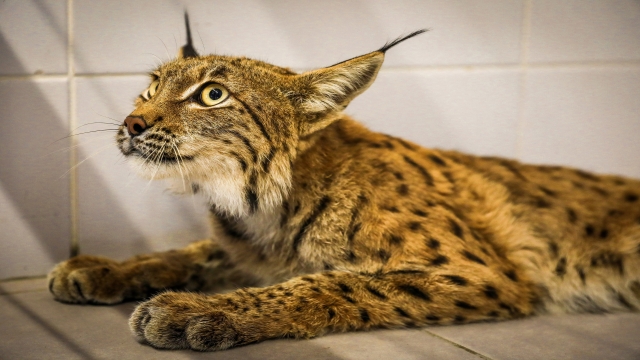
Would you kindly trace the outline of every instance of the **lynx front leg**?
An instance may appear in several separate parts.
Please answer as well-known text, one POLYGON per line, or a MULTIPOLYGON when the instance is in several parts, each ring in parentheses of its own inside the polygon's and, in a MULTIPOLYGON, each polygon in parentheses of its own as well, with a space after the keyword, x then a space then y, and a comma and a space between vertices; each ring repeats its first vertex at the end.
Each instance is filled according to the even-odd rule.
POLYGON ((126 300, 143 299, 164 289, 188 288, 195 290, 217 280, 222 282, 226 276, 234 276, 233 265, 229 262, 225 253, 212 240, 204 240, 192 244, 183 249, 138 256, 123 262, 118 262, 104 257, 80 255, 57 265, 48 275, 49 289, 57 300, 70 303, 83 303, 114 304, 126 300))
POLYGON ((139 341, 160 348, 190 348, 196 350, 218 350, 273 338, 285 337, 310 338, 331 331, 345 331, 384 327, 389 328, 440 324, 461 323, 489 319, 506 319, 531 313, 530 291, 526 289, 517 290, 513 283, 501 290, 488 279, 474 279, 452 274, 433 275, 424 273, 398 271, 384 274, 368 275, 340 272, 330 272, 297 278, 276 286, 240 290, 230 294, 207 296, 189 293, 163 293, 138 306, 130 320, 130 327, 139 341))

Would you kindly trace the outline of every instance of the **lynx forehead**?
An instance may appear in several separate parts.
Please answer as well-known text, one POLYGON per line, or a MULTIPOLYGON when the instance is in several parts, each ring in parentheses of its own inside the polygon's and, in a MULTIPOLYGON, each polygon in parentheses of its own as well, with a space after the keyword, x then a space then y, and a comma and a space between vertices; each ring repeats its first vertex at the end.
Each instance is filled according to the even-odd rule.
POLYGON ((128 323, 137 340, 157 348, 217 350, 279 337, 310 338, 327 332, 453 324, 490 320, 502 320, 548 312, 574 312, 637 311, 640 307, 640 181, 614 176, 597 175, 570 168, 526 165, 510 160, 428 149, 392 136, 369 131, 341 111, 374 81, 389 48, 424 31, 416 31, 367 54, 327 67, 300 74, 249 58, 211 55, 199 56, 192 45, 187 23, 187 42, 177 58, 152 71, 149 87, 137 98, 133 112, 124 121, 117 135, 117 146, 143 178, 175 180, 177 189, 206 196, 211 210, 212 236, 179 250, 137 256, 123 262, 84 254, 57 265, 49 275, 50 289, 57 301, 110 304, 133 299, 148 299, 137 307, 128 323), (170 291, 166 289, 207 290, 212 294, 170 291), (241 288, 228 294, 218 292, 229 287, 241 288))

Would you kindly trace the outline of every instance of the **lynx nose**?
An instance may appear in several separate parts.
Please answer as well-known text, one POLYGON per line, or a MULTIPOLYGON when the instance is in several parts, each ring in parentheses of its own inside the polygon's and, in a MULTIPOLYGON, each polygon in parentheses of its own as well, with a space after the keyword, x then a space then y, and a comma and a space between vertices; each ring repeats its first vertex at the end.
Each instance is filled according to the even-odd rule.
POLYGON ((130 136, 136 136, 142 133, 147 128, 147 124, 145 122, 141 117, 133 116, 129 116, 124 120, 124 124, 127 128, 127 130, 130 136))

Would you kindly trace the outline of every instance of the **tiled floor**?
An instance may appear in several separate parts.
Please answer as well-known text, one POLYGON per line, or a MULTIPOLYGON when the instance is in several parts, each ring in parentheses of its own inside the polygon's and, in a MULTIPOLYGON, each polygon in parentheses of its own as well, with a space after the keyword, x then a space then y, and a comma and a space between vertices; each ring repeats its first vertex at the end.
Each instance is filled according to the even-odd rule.
POLYGON ((202 353, 187 351, 161 351, 136 343, 127 328, 127 319, 135 304, 131 303, 114 306, 82 306, 66 305, 53 301, 43 279, 0 282, 0 359, 196 359, 200 358, 217 359, 432 359, 640 359, 640 313, 604 315, 545 316, 516 321, 408 330, 378 331, 331 335, 307 341, 285 340, 270 341, 217 353, 202 353))

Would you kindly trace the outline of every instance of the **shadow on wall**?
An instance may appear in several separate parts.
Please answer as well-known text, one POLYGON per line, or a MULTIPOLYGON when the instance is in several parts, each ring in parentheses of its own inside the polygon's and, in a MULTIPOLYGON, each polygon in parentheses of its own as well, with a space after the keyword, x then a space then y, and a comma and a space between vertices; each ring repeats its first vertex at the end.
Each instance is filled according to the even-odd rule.
MULTIPOLYGON (((8 80, 0 84, 0 106, 4 118, 0 123, 0 141, 3 149, 0 158, 0 186, 18 217, 23 221, 52 262, 57 262, 69 257, 71 219, 70 219, 69 180, 69 157, 68 152, 70 144, 68 121, 57 116, 59 108, 50 103, 51 96, 45 96, 42 92, 41 86, 56 82, 61 85, 62 80, 44 80, 40 81, 8 80)), ((119 203, 113 201, 114 196, 104 196, 105 206, 111 209, 109 221, 115 221, 114 225, 130 234, 132 239, 142 239, 142 235, 136 229, 135 224, 131 223, 119 203)), ((3 60, 14 68, 20 68, 19 62, 4 38, 0 33, 0 53, 8 57, 3 60)), ((96 187, 108 191, 98 171, 88 162, 81 164, 86 174, 97 181, 96 187)), ((9 238, 12 234, 10 223, 0 236, 7 237, 1 242, 12 248, 20 247, 23 239, 9 238)), ((5 251, 4 255, 12 258, 5 261, 26 263, 33 261, 29 258, 17 258, 5 251)), ((7 274, 4 265, 0 272, 0 278, 15 276, 22 276, 26 274, 7 274)), ((77 158, 82 159, 88 155, 79 150, 77 158)), ((37 270, 33 269, 29 275, 43 273, 42 269, 37 270)), ((142 243, 138 248, 143 251, 148 250, 142 243)), ((56 98, 66 99, 65 95, 56 98)))

